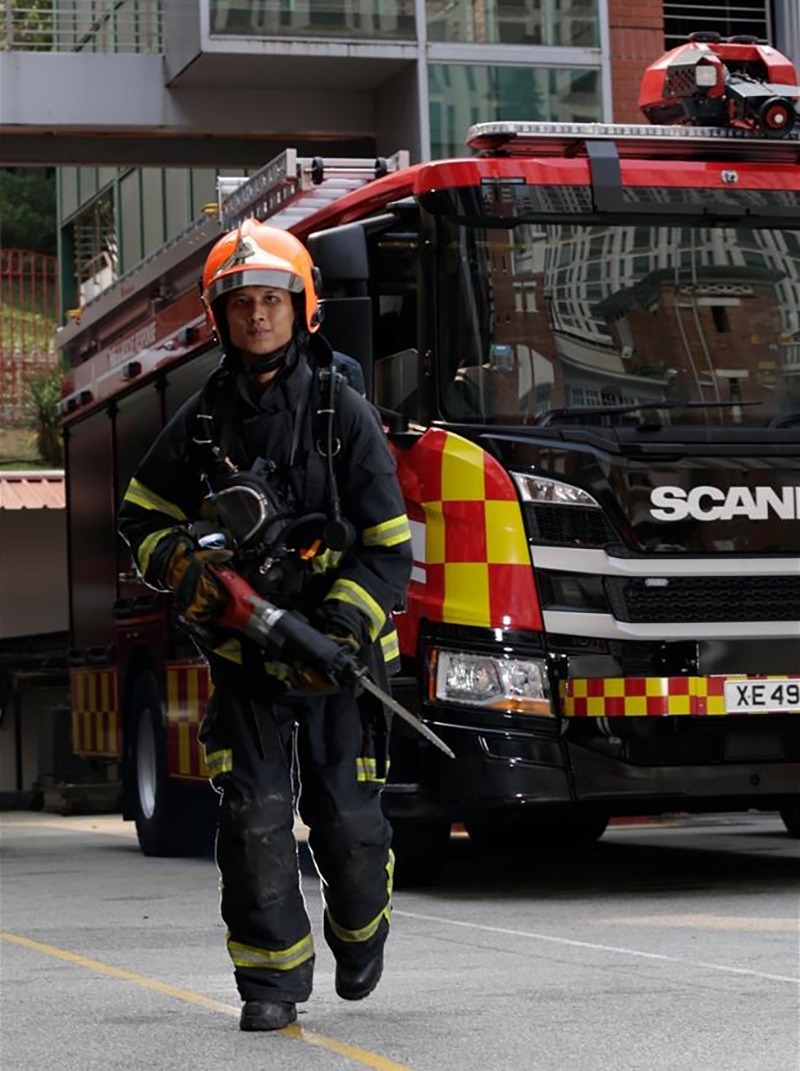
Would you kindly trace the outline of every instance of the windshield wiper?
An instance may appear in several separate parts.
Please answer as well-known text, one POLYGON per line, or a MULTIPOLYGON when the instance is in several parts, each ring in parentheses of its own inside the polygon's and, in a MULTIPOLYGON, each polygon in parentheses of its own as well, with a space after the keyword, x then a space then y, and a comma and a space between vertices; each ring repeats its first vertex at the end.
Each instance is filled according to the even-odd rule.
POLYGON ((780 414, 769 421, 767 427, 780 429, 792 426, 796 424, 800 424, 800 411, 780 414))
POLYGON ((591 406, 552 408, 539 415, 534 422, 534 426, 545 427, 560 419, 569 419, 598 415, 624 414, 633 412, 651 410, 696 409, 727 408, 763 405, 763 401, 723 401, 717 402, 695 401, 664 401, 649 403, 636 403, 593 407, 591 406))

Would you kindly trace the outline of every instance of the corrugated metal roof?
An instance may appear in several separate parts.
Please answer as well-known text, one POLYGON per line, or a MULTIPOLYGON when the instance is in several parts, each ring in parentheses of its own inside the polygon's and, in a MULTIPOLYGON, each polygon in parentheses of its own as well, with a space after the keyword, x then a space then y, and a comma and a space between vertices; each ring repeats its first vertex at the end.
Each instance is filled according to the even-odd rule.
POLYGON ((37 509, 65 509, 64 470, 34 471, 0 470, 0 510, 37 509))

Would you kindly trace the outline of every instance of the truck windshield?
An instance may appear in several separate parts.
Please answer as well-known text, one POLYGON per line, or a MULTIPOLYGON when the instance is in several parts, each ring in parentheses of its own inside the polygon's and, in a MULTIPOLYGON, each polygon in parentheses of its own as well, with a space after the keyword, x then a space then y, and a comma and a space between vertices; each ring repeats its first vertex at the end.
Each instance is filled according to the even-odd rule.
POLYGON ((590 225, 534 222, 488 227, 440 217, 440 293, 437 365, 442 413, 450 420, 494 424, 558 423, 562 419, 592 419, 586 410, 604 410, 603 422, 637 423, 644 408, 666 402, 659 419, 666 425, 787 426, 800 409, 800 231, 730 226, 590 225))

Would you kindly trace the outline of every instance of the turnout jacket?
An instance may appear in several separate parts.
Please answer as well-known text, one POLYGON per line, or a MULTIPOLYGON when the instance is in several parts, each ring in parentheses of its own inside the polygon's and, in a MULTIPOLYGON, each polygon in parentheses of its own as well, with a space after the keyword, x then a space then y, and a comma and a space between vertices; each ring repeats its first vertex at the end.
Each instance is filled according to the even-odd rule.
MULTIPOLYGON (((329 552, 318 568, 330 565, 315 582, 318 600, 363 644, 377 644, 387 668, 400 657, 390 614, 403 598, 412 567, 411 534, 395 472, 395 463, 374 408, 346 383, 338 389, 334 427, 341 448, 335 454, 335 471, 342 516, 355 527, 355 543, 338 559, 329 552)), ((147 584, 163 590, 164 567, 177 537, 187 535, 191 523, 198 520, 209 489, 205 469, 209 466, 193 440, 198 437, 197 413, 204 393, 200 390, 187 401, 164 428, 138 468, 125 495, 119 515, 119 527, 147 584)), ((307 427, 295 465, 302 470, 314 448, 310 399, 319 366, 331 364, 332 354, 325 340, 315 337, 301 349, 292 348, 283 369, 259 396, 249 390, 246 373, 232 370, 218 400, 223 428, 221 447, 243 472, 260 459, 273 462, 276 479, 291 482, 289 465, 298 409, 307 427)))

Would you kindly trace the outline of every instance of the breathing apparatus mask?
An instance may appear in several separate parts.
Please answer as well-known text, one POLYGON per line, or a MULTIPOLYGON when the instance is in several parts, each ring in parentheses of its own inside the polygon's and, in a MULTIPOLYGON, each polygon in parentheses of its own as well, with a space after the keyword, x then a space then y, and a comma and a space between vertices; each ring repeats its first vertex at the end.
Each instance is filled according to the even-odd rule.
POLYGON ((234 567, 248 578, 253 587, 262 594, 296 596, 302 587, 303 576, 314 572, 313 561, 327 551, 342 553, 353 543, 352 526, 326 512, 299 513, 290 499, 275 486, 273 465, 260 459, 250 471, 232 473, 221 482, 210 498, 222 531, 202 538, 203 545, 228 548, 234 552, 234 567))

